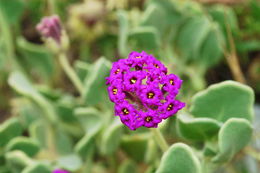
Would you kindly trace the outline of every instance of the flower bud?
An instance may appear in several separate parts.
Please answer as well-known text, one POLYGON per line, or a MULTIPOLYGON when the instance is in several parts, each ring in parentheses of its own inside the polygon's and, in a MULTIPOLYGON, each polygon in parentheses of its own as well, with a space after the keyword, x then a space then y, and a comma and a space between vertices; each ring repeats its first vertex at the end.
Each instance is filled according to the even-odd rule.
POLYGON ((36 28, 39 32, 44 38, 49 38, 53 39, 56 43, 60 44, 61 40, 61 35, 62 29, 59 17, 57 15, 53 15, 55 16, 44 17, 41 21, 36 27, 36 28))

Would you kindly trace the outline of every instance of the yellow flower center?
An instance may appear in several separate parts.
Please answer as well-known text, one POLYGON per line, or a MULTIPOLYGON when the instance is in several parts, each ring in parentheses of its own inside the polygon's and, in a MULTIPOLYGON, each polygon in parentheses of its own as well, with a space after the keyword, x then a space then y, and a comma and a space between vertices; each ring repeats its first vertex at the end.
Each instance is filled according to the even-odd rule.
POLYGON ((115 74, 118 74, 120 71, 120 69, 117 69, 115 72, 115 74))
POLYGON ((126 108, 125 108, 122 110, 124 115, 128 115, 129 114, 129 110, 126 108))
POLYGON ((167 108, 168 112, 169 111, 173 109, 173 104, 169 104, 167 108))
POLYGON ((171 85, 174 85, 174 83, 173 79, 169 79, 171 80, 169 81, 171 85))
POLYGON ((113 89, 112 90, 113 94, 116 95, 118 90, 115 88, 113 89))
POLYGON ((148 116, 145 118, 146 123, 147 122, 148 122, 152 121, 152 117, 148 116))
POLYGON ((149 92, 148 94, 147 92, 147 97, 150 99, 154 97, 155 94, 153 92, 149 92))
POLYGON ((138 59, 142 57, 140 56, 135 57, 138 59))
POLYGON ((130 79, 130 83, 133 84, 135 84, 137 80, 134 76, 133 78, 130 79))

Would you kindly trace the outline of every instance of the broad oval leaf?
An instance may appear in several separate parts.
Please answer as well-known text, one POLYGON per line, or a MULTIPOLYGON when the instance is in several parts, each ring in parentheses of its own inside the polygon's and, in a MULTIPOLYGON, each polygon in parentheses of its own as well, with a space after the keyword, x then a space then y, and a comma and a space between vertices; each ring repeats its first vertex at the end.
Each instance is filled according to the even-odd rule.
POLYGON ((205 90, 198 93, 193 97, 190 110, 191 114, 197 117, 206 117, 218 120, 219 121, 224 122, 232 117, 240 118, 244 118, 251 121, 253 118, 254 114, 253 112, 254 94, 253 90, 249 87, 240 83, 232 81, 225 81, 220 83, 212 85, 205 90))
POLYGON ((221 123, 214 119, 208 118, 195 118, 189 117, 185 115, 182 114, 178 116, 177 121, 177 128, 180 135, 186 139, 194 141, 202 141, 207 140, 217 135, 219 130, 221 126, 221 123))
POLYGON ((247 145, 251 138, 252 132, 252 127, 249 121, 245 119, 239 118, 232 118, 225 122, 225 123, 221 128, 219 132, 218 139, 219 152, 218 153, 213 159, 214 162, 225 162, 231 160, 234 155, 244 147, 247 145))
POLYGON ((201 173, 201 166, 199 160, 193 152, 191 148, 185 144, 181 143, 177 143, 173 145, 164 153, 161 162, 158 169, 157 169, 156 173, 201 173))
POLYGON ((22 151, 27 154, 27 155, 31 157, 35 155, 40 149, 40 148, 37 142, 34 141, 34 140, 27 137, 23 137, 19 136, 21 137, 17 137, 13 139, 7 144, 6 149, 7 153, 9 151, 18 150, 22 151))
POLYGON ((4 147, 10 140, 20 135, 21 135, 22 131, 22 127, 18 120, 16 118, 12 118, 6 121, 2 124, 0 126, 0 147, 4 147))

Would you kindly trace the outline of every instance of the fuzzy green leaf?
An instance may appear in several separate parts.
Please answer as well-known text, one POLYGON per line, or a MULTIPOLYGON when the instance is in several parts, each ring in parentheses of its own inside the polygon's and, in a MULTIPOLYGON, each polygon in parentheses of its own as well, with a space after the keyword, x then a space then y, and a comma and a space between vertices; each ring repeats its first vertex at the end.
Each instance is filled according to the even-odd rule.
POLYGON ((31 139, 27 137, 18 137, 14 138, 8 143, 6 147, 6 151, 9 151, 18 150, 22 151, 27 154, 27 155, 31 157, 35 155, 40 149, 38 143, 31 139))
POLYGON ((84 89, 84 99, 86 103, 90 105, 94 105, 99 103, 105 100, 101 100, 108 97, 107 94, 105 87, 105 77, 108 77, 111 65, 111 63, 107 60, 104 58, 99 58, 101 59, 97 60, 93 66, 92 71, 89 73, 88 74, 85 80, 84 89))
POLYGON ((59 167, 60 167, 66 170, 74 172, 80 169, 83 163, 82 162, 81 158, 78 156, 74 154, 70 155, 67 155, 59 158, 57 162, 58 162, 59 167))
POLYGON ((41 108, 44 113, 43 114, 49 122, 55 123, 57 120, 57 116, 53 106, 52 105, 52 104, 47 101, 35 88, 26 76, 22 73, 18 71, 14 71, 9 75, 8 82, 11 87, 19 93, 35 101, 41 108))
POLYGON ((19 123, 17 119, 13 118, 10 119, 6 121, 2 124, 0 126, 0 147, 4 147, 9 141, 15 137, 16 137, 20 135, 21 135, 22 131, 22 127, 20 123, 19 123))
POLYGON ((34 122, 29 126, 29 131, 30 137, 31 137, 40 144, 41 147, 47 147, 47 133, 45 129, 48 128, 45 126, 47 125, 42 122, 42 121, 39 120, 34 122))
POLYGON ((19 49, 21 53, 24 57, 25 61, 31 68, 32 69, 38 69, 32 72, 35 73, 40 77, 42 77, 47 80, 51 77, 50 76, 54 74, 54 60, 53 56, 48 49, 47 50, 44 46, 40 46, 35 44, 30 43, 23 38, 18 38, 17 40, 17 44, 19 49))
POLYGON ((223 34, 220 30, 218 26, 219 25, 212 25, 212 27, 211 31, 207 34, 206 38, 202 44, 202 45, 199 51, 200 53, 196 56, 199 56, 199 59, 198 59, 203 65, 207 66, 211 66, 216 64, 223 56, 223 47, 225 46, 225 42, 223 34))
POLYGON ((1 13, 3 13, 7 20, 9 24, 14 24, 19 23, 18 21, 21 17, 25 6, 24 1, 20 0, 9 0, 5 1, 0 1, 0 9, 1 13))
POLYGON ((162 158, 161 162, 157 171, 155 172, 158 173, 201 173, 201 166, 199 161, 195 154, 193 152, 191 148, 185 144, 181 143, 177 143, 177 144, 172 145, 164 154, 162 158))
POLYGON ((39 107, 35 106, 30 100, 24 97, 20 98, 18 98, 14 99, 12 103, 13 111, 15 111, 17 114, 20 122, 24 129, 27 129, 32 123, 36 121, 39 117, 38 115, 40 114, 39 107))
POLYGON ((131 31, 129 37, 129 41, 133 48, 134 48, 138 51, 146 50, 145 51, 156 49, 159 48, 160 42, 158 31, 155 28, 147 26, 148 27, 139 27, 131 31))
POLYGON ((121 141, 122 136, 123 132, 123 126, 121 122, 120 121, 113 122, 115 123, 106 129, 106 130, 103 134, 101 144, 102 142, 102 147, 101 149, 102 153, 107 155, 111 155, 116 152, 116 151, 118 148, 121 141))
POLYGON ((87 156, 92 152, 90 151, 94 150, 94 146, 95 142, 94 144, 95 140, 94 142, 95 133, 89 133, 91 134, 87 134, 76 144, 74 149, 76 153, 80 155, 82 158, 83 159, 87 158, 87 156))
POLYGON ((89 72, 90 72, 91 68, 91 65, 83 61, 77 60, 76 62, 75 60, 74 66, 79 77, 83 82, 84 80, 89 72))
POLYGON ((233 9, 227 6, 221 5, 215 5, 210 8, 209 9, 209 13, 212 17, 221 27, 223 31, 226 31, 226 23, 228 23, 230 28, 232 32, 237 31, 238 27, 238 25, 236 15, 233 10, 233 9))
POLYGON ((164 33, 167 25, 167 21, 165 20, 160 20, 162 19, 166 19, 167 17, 167 13, 161 6, 154 4, 152 4, 148 6, 143 15, 141 21, 141 26, 150 26, 154 27, 162 34, 164 33))
POLYGON ((122 149, 126 152, 129 157, 138 162, 140 162, 144 160, 144 158, 147 146, 148 140, 150 138, 150 134, 139 134, 135 135, 129 136, 124 136, 122 140, 121 145, 122 149))
POLYGON ((99 115, 101 113, 98 110, 92 107, 89 107, 85 108, 79 108, 75 109, 75 112, 74 112, 78 119, 82 127, 85 131, 85 132, 90 133, 95 133, 101 128, 102 122, 102 121, 99 115))
POLYGON ((187 20, 183 26, 179 29, 179 33, 176 39, 177 39, 176 42, 177 46, 181 52, 182 56, 188 59, 196 59, 201 60, 198 58, 200 58, 198 54, 199 50, 202 46, 203 41, 207 38, 207 34, 209 33, 211 29, 211 25, 212 25, 207 17, 200 16, 196 16, 187 20))
POLYGON ((244 147, 247 145, 251 138, 252 134, 252 127, 249 121, 242 118, 232 118, 228 120, 227 120, 223 126, 221 128, 219 132, 218 138, 219 142, 218 141, 219 150, 218 154, 213 159, 214 162, 225 162, 231 160, 234 155, 244 147))
POLYGON ((46 164, 42 163, 34 163, 36 164, 32 164, 26 167, 21 173, 51 173, 52 170, 50 166, 46 164))
POLYGON ((249 87, 240 83, 232 81, 225 81, 220 83, 212 85, 205 90, 198 93, 193 97, 191 106, 190 110, 192 114, 196 117, 206 117, 218 120, 219 121, 224 122, 232 117, 243 118, 248 120, 252 120, 254 115, 253 112, 254 94, 253 90, 249 87))
POLYGON ((6 153, 5 158, 6 158, 7 166, 8 166, 10 170, 12 170, 13 173, 21 173, 22 170, 27 166, 33 163, 33 162, 24 152, 17 150, 15 151, 13 151, 6 153))
POLYGON ((127 44, 128 32, 129 34, 128 30, 129 26, 128 25, 128 20, 127 16, 128 17, 126 12, 121 10, 122 11, 118 11, 117 13, 119 25, 119 27, 120 25, 119 30, 118 47, 120 55, 126 56, 128 51, 127 48, 127 44))
POLYGON ((221 123, 220 123, 214 119, 208 118, 193 118, 183 115, 179 115, 177 119, 177 125, 178 131, 182 137, 183 137, 189 140, 196 141, 203 141, 211 138, 217 135, 219 128, 220 130, 221 123))
POLYGON ((121 164, 120 165, 118 172, 119 173, 137 173, 137 165, 131 160, 127 160, 125 161, 121 164))
POLYGON ((56 146, 55 145, 57 152, 61 155, 67 155, 71 153, 72 153, 73 149, 73 144, 72 140, 68 134, 61 130, 57 130, 51 133, 54 133, 51 135, 54 135, 55 139, 54 141, 56 146))

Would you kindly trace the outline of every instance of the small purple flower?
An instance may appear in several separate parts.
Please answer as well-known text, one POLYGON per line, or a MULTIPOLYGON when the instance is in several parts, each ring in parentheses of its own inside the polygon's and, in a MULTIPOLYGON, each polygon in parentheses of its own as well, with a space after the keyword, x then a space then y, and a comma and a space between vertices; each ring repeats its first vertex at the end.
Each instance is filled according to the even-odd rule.
POLYGON ((152 110, 147 111, 149 112, 143 112, 142 114, 141 121, 143 122, 143 126, 150 128, 153 127, 153 128, 157 128, 159 123, 163 120, 159 117, 159 116, 157 112, 152 110))
POLYGON ((166 119, 174 114, 175 114, 181 109, 184 107, 185 107, 185 103, 181 102, 178 100, 176 100, 172 97, 168 97, 167 100, 159 109, 160 116, 162 119, 166 119))
POLYGON ((162 84, 164 84, 164 85, 163 89, 169 92, 170 90, 175 89, 180 89, 181 85, 182 85, 182 81, 178 76, 174 74, 169 74, 171 75, 164 76, 162 80, 162 84))
POLYGON ((59 169, 54 170, 52 173, 70 173, 70 172, 65 170, 59 169))
POLYGON ((151 55, 147 55, 144 51, 140 53, 136 52, 129 53, 128 59, 121 59, 114 63, 110 72, 110 76, 106 78, 106 83, 108 85, 108 91, 110 100, 115 103, 115 115, 120 117, 120 119, 130 130, 134 130, 142 126, 155 129, 162 120, 172 116, 185 106, 185 104, 175 99, 176 95, 178 94, 182 84, 182 80, 175 74, 167 74, 167 69, 161 62, 157 60, 151 55))
POLYGON ((123 80, 125 81, 123 81, 125 88, 126 91, 135 91, 142 85, 142 81, 146 76, 145 77, 145 72, 137 71, 132 71, 134 72, 129 72, 124 75, 124 79, 123 80))
POLYGON ((51 38, 57 42, 58 43, 60 43, 61 39, 61 31, 62 29, 60 20, 58 16, 56 15, 52 15, 54 16, 44 17, 41 21, 36 27, 36 28, 43 37, 47 38, 51 38))
POLYGON ((147 85, 143 86, 143 87, 139 95, 142 102, 148 105, 152 105, 159 106, 161 102, 160 102, 163 98, 163 94, 159 87, 159 83, 154 82, 149 85, 147 85))
POLYGON ((148 63, 147 61, 147 66, 145 67, 148 71, 156 74, 160 74, 162 72, 166 74, 167 73, 167 69, 161 62, 157 60, 152 56, 150 56, 148 63))
POLYGON ((140 53, 136 52, 131 52, 128 57, 129 62, 131 63, 131 67, 140 66, 142 66, 146 61, 147 63, 147 61, 149 57, 149 55, 147 55, 144 51, 140 53))
POLYGON ((112 81, 109 87, 108 88, 109 97, 112 102, 120 101, 121 100, 123 101, 126 96, 121 87, 121 80, 119 79, 112 81))

